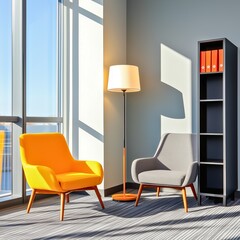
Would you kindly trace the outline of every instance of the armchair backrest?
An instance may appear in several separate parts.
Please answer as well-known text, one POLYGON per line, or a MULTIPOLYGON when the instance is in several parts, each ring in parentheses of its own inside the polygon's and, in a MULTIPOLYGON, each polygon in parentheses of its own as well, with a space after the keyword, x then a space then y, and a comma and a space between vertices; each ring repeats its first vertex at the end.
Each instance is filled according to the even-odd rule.
POLYGON ((188 167, 192 162, 197 161, 197 149, 196 136, 195 134, 175 133, 170 133, 163 135, 160 142, 156 152, 154 156, 155 157, 159 160, 159 167, 161 164, 161 168, 172 170, 182 171, 186 172, 188 167))
POLYGON ((59 133, 28 133, 20 135, 20 150, 22 163, 24 168, 28 164, 45 166, 50 168, 57 174, 66 172, 71 170, 71 162, 74 160, 70 152, 67 144, 65 139, 63 135, 59 133))

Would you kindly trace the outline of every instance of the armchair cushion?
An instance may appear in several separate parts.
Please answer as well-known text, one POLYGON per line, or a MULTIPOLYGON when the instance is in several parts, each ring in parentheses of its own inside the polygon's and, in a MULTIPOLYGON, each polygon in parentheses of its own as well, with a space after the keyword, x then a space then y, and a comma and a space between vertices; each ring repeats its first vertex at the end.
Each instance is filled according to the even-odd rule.
POLYGON ((65 173, 56 175, 56 177, 58 180, 61 187, 64 191, 71 190, 69 189, 75 190, 83 188, 87 188, 87 187, 99 185, 102 181, 102 177, 95 174, 89 173, 71 172, 67 172, 69 173, 65 173))
POLYGON ((150 170, 152 171, 147 171, 141 172, 138 176, 139 180, 141 183, 150 184, 155 184, 161 186, 181 186, 185 178, 185 173, 180 171, 161 170, 150 170))

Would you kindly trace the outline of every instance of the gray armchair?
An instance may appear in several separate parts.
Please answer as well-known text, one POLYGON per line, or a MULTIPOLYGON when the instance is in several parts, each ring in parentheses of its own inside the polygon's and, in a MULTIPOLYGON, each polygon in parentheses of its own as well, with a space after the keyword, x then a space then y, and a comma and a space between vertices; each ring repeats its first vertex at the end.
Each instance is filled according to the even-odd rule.
POLYGON ((157 187, 157 196, 159 196, 160 189, 161 187, 168 188, 172 188, 177 189, 182 191, 182 195, 185 211, 188 212, 188 207, 186 195, 186 187, 190 187, 196 200, 197 200, 197 195, 193 184, 196 179, 198 171, 197 155, 196 142, 196 135, 192 134, 180 134, 170 133, 162 136, 161 140, 159 144, 156 152, 154 156, 149 158, 140 158, 133 161, 131 170, 133 181, 140 184, 136 201, 134 206, 137 206, 143 189, 145 187, 157 187))

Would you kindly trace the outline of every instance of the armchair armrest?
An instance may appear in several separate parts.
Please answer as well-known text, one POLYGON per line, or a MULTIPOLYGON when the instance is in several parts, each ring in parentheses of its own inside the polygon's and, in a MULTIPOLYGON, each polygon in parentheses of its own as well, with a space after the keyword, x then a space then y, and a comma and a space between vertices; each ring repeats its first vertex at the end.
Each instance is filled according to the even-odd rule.
POLYGON ((146 158, 141 158, 135 159, 132 163, 131 170, 131 174, 134 182, 139 183, 139 181, 138 176, 141 172, 155 169, 156 165, 156 158, 150 157, 146 158))
POLYGON ((55 174, 51 168, 45 166, 35 165, 25 164, 23 167, 26 178, 29 185, 32 189, 44 190, 53 191, 62 192, 62 189, 55 175, 55 174))
POLYGON ((195 182, 198 172, 198 163, 196 160, 194 163, 193 161, 189 167, 188 167, 185 179, 182 186, 186 186, 194 182, 195 182))
POLYGON ((72 164, 72 171, 75 171, 87 173, 93 173, 103 178, 103 170, 102 166, 99 162, 95 161, 85 160, 87 161, 79 160, 74 160, 72 164))

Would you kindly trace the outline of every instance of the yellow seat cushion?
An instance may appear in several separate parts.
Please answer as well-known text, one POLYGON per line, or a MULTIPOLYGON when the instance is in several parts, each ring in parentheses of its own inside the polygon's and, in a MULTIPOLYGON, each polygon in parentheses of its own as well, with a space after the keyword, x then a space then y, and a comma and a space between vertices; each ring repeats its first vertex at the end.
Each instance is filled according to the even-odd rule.
POLYGON ((102 179, 102 177, 96 175, 96 174, 87 173, 71 172, 67 172, 69 173, 57 174, 56 177, 60 184, 62 189, 65 191, 72 190, 74 190, 88 187, 95 186, 101 183, 102 179))

